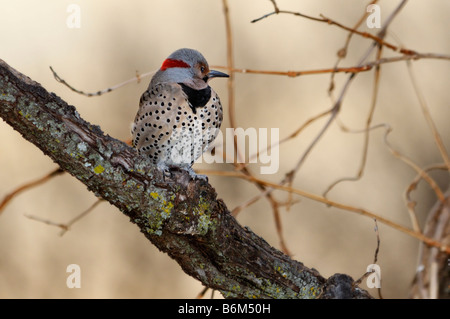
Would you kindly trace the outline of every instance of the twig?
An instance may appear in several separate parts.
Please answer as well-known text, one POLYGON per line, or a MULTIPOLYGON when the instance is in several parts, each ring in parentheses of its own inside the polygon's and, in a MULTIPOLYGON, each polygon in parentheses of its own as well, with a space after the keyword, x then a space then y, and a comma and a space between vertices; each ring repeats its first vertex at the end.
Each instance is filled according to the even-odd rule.
MULTIPOLYGON (((380 246, 380 238, 378 225, 376 219, 374 219, 375 226, 374 229, 376 235, 377 243, 377 244, 374 255, 374 259, 373 264, 376 264, 378 259, 378 255, 380 246)), ((360 285, 360 283, 372 273, 376 270, 371 269, 373 270, 370 272, 366 271, 359 279, 354 282, 353 286, 356 287, 360 285)), ((381 285, 380 288, 378 288, 379 299, 383 299, 381 292, 381 285)))
MULTIPOLYGON (((445 272, 446 267, 448 267, 448 254, 440 252, 434 247, 427 247, 422 243, 419 245, 418 264, 412 288, 412 298, 432 299, 439 298, 440 290, 442 293, 445 289, 439 289, 440 284, 442 286, 446 284, 445 282, 439 282, 439 272, 445 272)), ((446 237, 448 238, 450 228, 449 219, 450 221, 449 199, 450 189, 445 194, 447 199, 444 205, 440 202, 435 203, 428 213, 424 228, 424 234, 436 240, 446 241, 446 237)))
POLYGON ((196 299, 203 299, 204 296, 209 289, 209 287, 204 287, 196 297, 196 299))
POLYGON ((224 14, 225 20, 226 38, 227 58, 227 68, 229 73, 229 77, 227 82, 228 90, 228 108, 230 125, 233 129, 236 127, 235 108, 235 101, 234 78, 234 68, 233 45, 232 34, 231 23, 230 19, 228 1, 226 0, 222 0, 224 14))
MULTIPOLYGON (((222 0, 225 19, 227 46, 227 68, 230 74, 228 82, 228 95, 229 101, 228 106, 229 110, 230 124, 231 128, 236 128, 235 107, 234 73, 232 70, 234 69, 233 46, 231 24, 229 12, 229 8, 227 0, 222 0)), ((290 253, 286 245, 282 231, 281 219, 279 215, 278 204, 274 197, 269 193, 265 193, 265 187, 260 184, 256 184, 260 191, 263 192, 271 204, 273 212, 277 232, 282 250, 285 254, 290 255, 290 253)), ((253 176, 247 167, 240 166, 238 163, 244 161, 237 143, 237 136, 234 136, 233 143, 235 154, 239 160, 234 162, 234 166, 239 169, 248 176, 253 176)))
POLYGON ((284 10, 277 10, 275 11, 264 15, 259 18, 252 20, 251 23, 255 23, 263 19, 275 14, 289 14, 302 17, 305 18, 315 21, 322 22, 327 22, 323 20, 323 19, 310 16, 303 14, 299 12, 288 11, 284 10))
POLYGON ((323 18, 322 22, 325 22, 331 25, 334 25, 339 27, 347 31, 361 36, 365 38, 368 38, 374 41, 379 44, 379 45, 384 46, 396 52, 399 52, 406 55, 414 55, 416 52, 412 50, 401 48, 394 45, 383 40, 384 34, 382 34, 383 36, 381 37, 370 34, 370 33, 358 31, 352 28, 348 27, 345 26, 335 21, 328 18, 321 14, 322 20, 323 18))
POLYGON ((283 252, 289 256, 292 256, 292 254, 288 248, 286 242, 284 238, 283 231, 279 209, 279 205, 277 201, 275 200, 271 200, 270 202, 272 206, 273 215, 274 215, 276 229, 279 239, 280 243, 280 247, 283 252))
POLYGON ((63 231, 67 230, 67 226, 65 224, 53 222, 53 221, 42 218, 37 216, 29 215, 25 214, 24 216, 32 220, 33 220, 44 223, 45 224, 58 227, 62 229, 63 229, 63 231))
POLYGON ((93 203, 90 207, 80 214, 71 220, 66 224, 67 227, 60 232, 60 236, 62 236, 69 230, 72 225, 88 214, 99 204, 104 201, 103 199, 99 199, 93 203))
POLYGON ((386 124, 386 131, 384 137, 384 141, 387 146, 393 155, 397 158, 401 160, 416 171, 430 186, 432 188, 438 199, 441 203, 445 203, 445 196, 437 183, 431 177, 426 171, 421 168, 410 159, 403 155, 398 151, 394 149, 390 143, 389 143, 387 138, 392 129, 389 125, 386 124))
POLYGON ((78 221, 92 211, 100 202, 105 201, 102 199, 98 199, 97 201, 86 210, 79 215, 77 216, 67 223, 58 223, 50 220, 35 216, 31 215, 25 215, 27 218, 44 223, 48 225, 54 226, 58 227, 62 229, 59 235, 62 236, 67 232, 74 223, 78 221))
MULTIPOLYGON (((335 64, 335 68, 337 68, 340 62, 346 57, 348 48, 349 45, 354 33, 350 32, 347 36, 347 38, 345 43, 343 47, 338 52, 338 58, 335 64)), ((334 84, 335 72, 331 73, 329 89, 328 91, 330 95, 332 91, 333 91, 335 86, 334 84)), ((366 10, 359 20, 355 25, 355 26, 352 28, 356 30, 363 22, 366 18, 368 14, 366 10)), ((369 4, 374 4, 378 2, 378 0, 374 0, 369 4)))
POLYGON ((369 71, 375 67, 383 64, 422 59, 431 59, 450 60, 450 55, 431 53, 416 53, 411 55, 405 55, 383 58, 363 64, 355 66, 319 69, 308 70, 292 71, 259 70, 251 69, 235 68, 229 69, 229 67, 217 65, 213 66, 215 68, 222 69, 226 69, 234 73, 254 74, 275 75, 293 77, 308 75, 332 73, 357 73, 369 71))
POLYGON ((270 0, 272 3, 274 7, 276 13, 277 12, 278 14, 279 10, 279 9, 275 0, 270 0))
MULTIPOLYGON (((411 199, 411 192, 416 189, 418 184, 423 178, 421 174, 418 174, 409 185, 405 191, 404 198, 405 198, 406 206, 408 210, 413 227, 413 229, 419 232, 420 230, 419 222, 415 210, 416 202, 411 199)), ((436 164, 423 168, 424 173, 429 171, 438 169, 443 170, 447 170, 447 166, 444 164, 436 164)))
MULTIPOLYGON (((380 247, 380 237, 379 230, 378 226, 377 221, 378 220, 374 219, 375 224, 375 228, 374 228, 376 235, 377 241, 377 245, 374 256, 374 260, 373 264, 376 264, 378 260, 378 255, 380 247)), ((381 284, 380 287, 378 289, 379 299, 383 299, 381 291, 381 284)), ((381 281, 381 278, 380 279, 381 281)))
POLYGON ((17 196, 22 192, 31 188, 35 187, 44 183, 48 181, 54 177, 63 173, 65 172, 61 169, 59 168, 55 170, 38 179, 34 181, 29 182, 24 185, 19 187, 11 192, 10 194, 6 195, 0 204, 0 216, 3 211, 7 205, 13 198, 17 196))
MULTIPOLYGON (((296 137, 306 128, 311 124, 317 120, 330 113, 331 111, 332 110, 327 110, 317 115, 316 115, 309 119, 293 132, 287 136, 278 141, 275 142, 271 144, 264 149, 260 149, 255 153, 257 154, 250 154, 249 157, 249 162, 250 162, 259 156, 260 153, 268 153, 272 148, 277 147, 287 142, 296 137)), ((240 165, 244 166, 248 165, 246 163, 241 163, 240 165)))
POLYGON ((377 245, 374 256, 374 262, 372 263, 376 264, 378 259, 378 255, 380 246, 380 239, 379 230, 378 226, 377 221, 378 220, 374 219, 375 224, 375 228, 374 228, 376 235, 377 241, 377 245))
MULTIPOLYGON (((384 36, 384 32, 376 36, 369 33, 365 32, 358 31, 353 28, 348 27, 331 19, 324 16, 325 15, 320 14, 320 18, 310 16, 297 12, 282 10, 278 9, 259 18, 252 20, 251 23, 254 23, 275 14, 288 14, 305 18, 315 21, 329 24, 330 25, 334 25, 347 31, 361 36, 365 38, 368 38, 376 42, 380 45, 385 46, 393 51, 408 55, 415 54, 415 52, 411 50, 400 48, 394 45, 383 40, 384 36)), ((390 18, 386 19, 385 25, 389 25, 391 21, 397 14, 407 1, 404 0, 394 11, 390 18)))
POLYGON ((64 85, 70 89, 71 90, 77 93, 88 97, 99 96, 117 89, 130 83, 136 82, 140 83, 141 79, 152 75, 156 72, 154 71, 145 73, 141 75, 140 76, 136 70, 136 76, 133 78, 113 86, 93 93, 87 93, 83 91, 79 90, 75 88, 69 84, 56 73, 50 65, 50 69, 53 74, 54 78, 60 83, 64 85))
MULTIPOLYGON (((359 169, 357 175, 353 177, 347 177, 341 178, 332 183, 325 191, 322 196, 326 197, 329 191, 333 188, 339 183, 345 181, 357 181, 362 177, 365 166, 367 159, 369 140, 369 133, 376 104, 379 88, 380 69, 380 65, 377 65, 374 74, 374 82, 372 94, 372 100, 368 116, 366 120, 366 125, 364 131, 364 144, 362 153, 362 157, 359 169)), ((377 61, 381 58, 382 51, 382 47, 380 45, 377 51, 377 61)))
POLYGON ((411 61, 407 61, 407 67, 411 81, 418 99, 421 109, 426 121, 430 128, 439 151, 446 165, 448 170, 450 171, 450 161, 449 156, 446 149, 441 137, 431 116, 426 102, 424 97, 417 83, 416 77, 414 73, 411 61))

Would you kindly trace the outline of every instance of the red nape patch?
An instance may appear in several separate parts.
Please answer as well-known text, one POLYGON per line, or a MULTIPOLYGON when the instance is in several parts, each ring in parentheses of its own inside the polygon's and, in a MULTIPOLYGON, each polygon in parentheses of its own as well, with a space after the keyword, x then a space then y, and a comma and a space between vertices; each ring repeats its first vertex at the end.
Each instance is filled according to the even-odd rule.
POLYGON ((161 67, 161 70, 164 71, 169 68, 179 67, 182 68, 190 68, 190 66, 186 63, 180 60, 168 59, 166 59, 163 63, 161 67))

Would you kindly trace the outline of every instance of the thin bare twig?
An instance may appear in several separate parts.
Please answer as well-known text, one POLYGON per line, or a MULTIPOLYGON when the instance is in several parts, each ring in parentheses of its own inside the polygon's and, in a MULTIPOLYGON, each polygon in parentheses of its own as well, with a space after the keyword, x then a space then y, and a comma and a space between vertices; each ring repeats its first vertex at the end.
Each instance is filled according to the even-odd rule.
MULTIPOLYGON (((415 211, 416 202, 411 199, 411 192, 415 190, 418 184, 423 178, 421 174, 418 174, 409 185, 406 190, 404 196, 406 204, 410 217, 412 223, 413 229, 419 232, 421 228, 420 227, 416 212, 415 211)), ((429 172, 429 171, 438 169, 443 170, 447 170, 447 166, 444 164, 434 164, 424 168, 423 169, 424 172, 429 172)))
MULTIPOLYGON (((231 128, 236 128, 235 109, 235 100, 234 77, 234 73, 232 70, 234 69, 233 48, 233 41, 229 11, 229 8, 227 0, 222 0, 225 19, 227 46, 227 68, 230 74, 228 82, 228 95, 229 101, 228 106, 229 110, 230 124, 231 128)), ((277 232, 279 238, 282 251, 290 256, 290 252, 286 245, 282 231, 281 218, 279 213, 278 204, 274 197, 269 193, 265 193, 265 186, 257 183, 255 184, 261 192, 263 192, 271 204, 277 232)), ((234 148, 238 161, 234 160, 234 166, 239 169, 248 176, 252 176, 252 174, 247 167, 243 167, 237 164, 244 161, 237 143, 237 136, 234 136, 233 143, 234 148)), ((237 214, 236 210, 233 214, 237 214)))
POLYGON ((321 69, 290 71, 262 70, 235 68, 230 69, 226 66, 215 65, 214 68, 231 70, 230 72, 236 73, 253 74, 275 75, 292 77, 296 77, 306 75, 333 73, 357 73, 370 71, 375 67, 384 64, 393 63, 403 61, 410 61, 422 59, 450 60, 450 55, 431 53, 416 53, 409 55, 404 55, 392 57, 388 57, 365 63, 361 63, 360 65, 347 67, 337 67, 321 69))
MULTIPOLYGON (((378 259, 378 255, 380 248, 380 237, 378 225, 376 219, 374 219, 375 224, 375 228, 374 228, 376 235, 377 241, 377 245, 374 256, 374 260, 373 264, 377 264, 378 259)), ((379 299, 383 299, 381 291, 381 284, 380 287, 378 289, 379 299)), ((381 277, 380 280, 381 282, 381 277)))
POLYGON ((196 297, 196 299, 202 299, 206 293, 209 289, 209 287, 204 287, 196 297))
POLYGON ((32 220, 34 220, 48 225, 55 226, 62 229, 63 231, 66 230, 67 230, 67 226, 65 224, 53 222, 53 221, 42 218, 37 216, 25 214, 24 216, 32 220))
MULTIPOLYGON (((287 136, 278 141, 276 141, 265 148, 260 149, 254 154, 250 154, 249 157, 249 161, 247 162, 251 162, 258 157, 260 153, 266 153, 270 152, 272 148, 277 147, 293 139, 298 136, 301 132, 311 124, 317 120, 330 113, 331 111, 332 110, 327 110, 317 115, 316 115, 309 119, 293 132, 287 136)), ((246 163, 241 163, 240 165, 244 166, 248 165, 246 163)))
MULTIPOLYGON (((376 219, 374 219, 375 226, 374 229, 376 236, 377 240, 377 244, 374 255, 374 259, 373 264, 376 264, 378 259, 378 255, 380 246, 380 238, 378 225, 376 219)), ((353 286, 356 287, 360 285, 362 281, 375 271, 373 268, 372 271, 366 271, 359 279, 354 282, 353 286)), ((378 287, 379 298, 383 300, 381 293, 381 285, 379 289, 378 287)))
MULTIPOLYGON (((339 63, 347 56, 348 47, 352 38, 354 34, 354 33, 350 32, 347 36, 347 37, 346 41, 344 45, 338 52, 338 58, 335 64, 335 68, 338 68, 339 63)), ((334 89, 335 85, 334 80, 336 71, 331 73, 329 89, 328 91, 330 95, 334 89)), ((355 25, 353 28, 354 30, 358 29, 360 25, 361 25, 368 15, 368 11, 365 11, 359 20, 355 25)), ((374 0, 368 5, 375 4, 379 1, 378 0, 374 0)))
MULTIPOLYGON (((276 11, 266 14, 259 18, 252 20, 251 23, 254 23, 275 14, 288 14, 300 17, 319 22, 326 23, 330 25, 334 25, 347 31, 372 40, 376 42, 380 45, 385 46, 393 51, 408 55, 415 54, 414 51, 399 47, 387 42, 383 39, 385 35, 384 33, 378 33, 376 36, 366 32, 362 32, 344 25, 324 16, 325 15, 320 14, 320 18, 314 17, 297 12, 283 10, 279 10, 278 6, 276 11)), ((385 25, 389 25, 392 20, 406 3, 408 1, 404 0, 394 11, 390 19, 388 18, 385 23, 385 25)))
POLYGON ((439 186, 433 178, 424 170, 407 157, 403 155, 398 151, 389 143, 387 138, 392 129, 389 125, 386 125, 386 132, 384 137, 384 141, 393 155, 401 160, 416 171, 421 177, 423 179, 428 183, 436 195, 438 199, 441 203, 445 203, 445 196, 439 186))
POLYGON ((275 0, 270 0, 272 3, 274 7, 275 12, 279 12, 279 9, 275 0))
POLYGON ((233 46, 232 33, 228 2, 227 0, 222 0, 225 20, 226 37, 227 59, 227 68, 229 73, 229 77, 227 82, 228 88, 228 108, 230 125, 233 129, 236 127, 235 108, 235 101, 234 78, 234 65, 233 46))
POLYGON ((407 61, 407 66, 410 78, 419 102, 421 109, 426 121, 430 128, 439 151, 446 165, 448 170, 450 170, 450 161, 449 156, 441 137, 432 118, 428 107, 425 99, 423 95, 417 82, 416 76, 414 74, 413 67, 411 61, 407 61))
MULTIPOLYGON (((403 155, 392 146, 388 141, 388 135, 391 133, 392 129, 388 124, 382 123, 371 127, 367 130, 371 130, 379 128, 385 128, 386 130, 384 137, 384 141, 386 145, 390 151, 394 156, 402 161, 415 170, 418 174, 418 175, 408 188, 407 195, 413 189, 414 189, 419 180, 422 179, 428 183, 435 193, 439 201, 442 203, 445 201, 445 197, 438 185, 431 177, 427 172, 430 169, 422 169, 410 159, 403 155)), ((411 211, 414 207, 414 203, 408 202, 408 208, 413 228, 416 232, 421 233, 420 228, 418 224, 417 217, 411 211)), ((354 133, 358 133, 358 131, 354 131, 354 133)), ((434 165, 432 168, 436 168, 434 165)))
POLYGON ((142 78, 147 77, 152 75, 156 72, 154 71, 145 73, 141 75, 136 71, 136 76, 131 79, 128 80, 108 88, 91 93, 87 93, 76 88, 69 84, 56 73, 50 65, 50 69, 53 74, 54 78, 60 83, 64 85, 70 89, 71 90, 77 93, 88 97, 99 96, 103 95, 103 94, 111 92, 121 87, 134 82, 140 82, 142 78))
POLYGON ((60 236, 62 236, 69 230, 71 226, 84 217, 88 214, 98 205, 102 202, 104 202, 104 200, 99 198, 87 209, 83 212, 71 220, 67 223, 66 224, 67 227, 61 231, 60 236))
POLYGON ((71 220, 67 223, 60 223, 56 222, 36 216, 32 215, 26 215, 24 216, 28 218, 49 225, 58 227, 62 229, 59 235, 62 236, 69 230, 71 226, 89 213, 100 203, 105 200, 101 199, 99 199, 86 210, 71 220))
MULTIPOLYGON (((370 133, 369 135, 370 130, 369 129, 371 125, 373 116, 375 109, 378 93, 379 87, 380 69, 380 65, 377 65, 374 74, 374 82, 372 94, 372 100, 368 116, 366 120, 366 126, 364 132, 364 140, 361 163, 360 162, 360 167, 356 176, 340 178, 334 182, 327 188, 323 194, 324 197, 326 197, 329 191, 339 183, 346 181, 357 181, 362 177, 365 166, 367 159, 369 141, 370 133)), ((383 46, 379 46, 377 53, 377 60, 381 59, 382 50, 383 46)))
POLYGON ((11 200, 17 196, 24 191, 42 184, 48 181, 54 177, 63 173, 65 172, 62 169, 58 168, 42 177, 36 180, 29 182, 24 185, 19 187, 11 192, 10 194, 6 195, 0 204, 0 215, 11 200))
POLYGON ((299 12, 290 11, 284 10, 278 10, 280 9, 277 10, 264 15, 259 18, 252 20, 251 23, 255 23, 272 15, 277 14, 290 14, 292 15, 301 17, 315 21, 322 22, 327 22, 323 19, 314 17, 303 14, 299 12))
MULTIPOLYGON (((422 243, 419 245, 418 264, 415 277, 413 283, 411 294, 411 298, 434 299, 439 298, 440 291, 439 286, 445 285, 446 283, 439 282, 439 272, 445 272, 445 268, 448 267, 448 255, 439 251, 434 247, 427 247, 422 243)), ((436 202, 429 212, 425 224, 423 233, 427 236, 435 240, 439 240, 443 242, 449 242, 450 224, 450 211, 449 207, 450 201, 450 190, 448 189, 445 194, 447 199, 446 203, 436 202)), ((445 291, 445 288, 441 290, 445 291)))

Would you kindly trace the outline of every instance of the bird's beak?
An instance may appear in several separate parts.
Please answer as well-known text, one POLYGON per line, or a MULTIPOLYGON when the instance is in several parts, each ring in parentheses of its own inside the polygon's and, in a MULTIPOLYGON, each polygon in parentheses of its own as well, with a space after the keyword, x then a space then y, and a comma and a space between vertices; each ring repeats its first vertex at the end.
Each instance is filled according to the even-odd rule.
POLYGON ((208 79, 210 79, 216 77, 229 77, 229 75, 219 71, 213 70, 211 70, 207 75, 208 79))

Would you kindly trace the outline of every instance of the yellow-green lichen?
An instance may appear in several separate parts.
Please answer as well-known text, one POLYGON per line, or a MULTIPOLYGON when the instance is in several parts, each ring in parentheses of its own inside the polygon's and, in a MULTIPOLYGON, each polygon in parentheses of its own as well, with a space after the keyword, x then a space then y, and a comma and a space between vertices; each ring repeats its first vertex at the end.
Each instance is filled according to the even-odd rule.
POLYGON ((199 204, 194 209, 194 215, 199 215, 198 221, 198 225, 197 230, 198 230, 200 235, 205 235, 209 230, 212 224, 212 222, 211 217, 209 212, 210 210, 210 206, 208 202, 202 198, 200 198, 199 204))
MULTIPOLYGON (((283 265, 278 265, 273 269, 284 278, 286 278, 293 282, 299 287, 301 287, 300 292, 292 294, 291 292, 286 292, 282 293, 286 296, 290 295, 289 299, 290 298, 296 298, 309 299, 316 298, 320 294, 320 290, 318 282, 308 280, 308 278, 301 275, 303 272, 297 273, 293 273, 284 269, 283 265)), ((278 287, 275 291, 277 295, 281 295, 278 287)))
POLYGON ((150 195, 153 199, 158 199, 159 195, 159 194, 155 192, 151 192, 150 195))
POLYGON ((147 218, 149 227, 145 228, 149 234, 161 235, 161 230, 163 223, 166 219, 170 217, 171 212, 174 206, 173 202, 172 202, 175 196, 171 196, 170 200, 167 200, 156 192, 150 192, 149 195, 154 199, 153 208, 151 212, 149 212, 147 218))
POLYGON ((24 114, 22 110, 20 110, 19 113, 20 116, 24 116, 27 120, 28 119, 30 118, 30 114, 28 114, 28 113, 24 115, 24 114))
POLYGON ((99 174, 103 173, 105 169, 102 165, 97 165, 94 169, 94 173, 99 174))
POLYGON ((168 218, 169 216, 171 211, 174 206, 172 202, 166 202, 164 199, 161 206, 161 208, 162 212, 166 214, 167 216, 168 218))
POLYGON ((315 297, 319 294, 319 290, 315 287, 311 287, 310 290, 310 294, 315 297))
MULTIPOLYGON (((160 208, 161 212, 167 214, 167 218, 170 213, 173 207, 173 203, 170 201, 166 201, 166 200, 162 198, 160 200, 160 196, 158 193, 154 192, 150 192, 150 196, 154 199, 159 201, 157 202, 160 202, 160 208)), ((174 196, 170 199, 173 200, 174 196)))
POLYGON ((207 233, 212 222, 209 215, 203 214, 202 213, 198 220, 198 227, 199 233, 200 235, 204 235, 207 233))
POLYGON ((199 202, 198 209, 198 210, 200 213, 201 214, 209 210, 210 208, 210 206, 208 202, 202 198, 201 197, 199 202))
MULTIPOLYGON (((75 159, 81 159, 85 158, 83 154, 79 153, 72 153, 71 151, 70 156, 73 157, 75 159)), ((60 142, 58 141, 57 141, 58 143, 60 142)))

